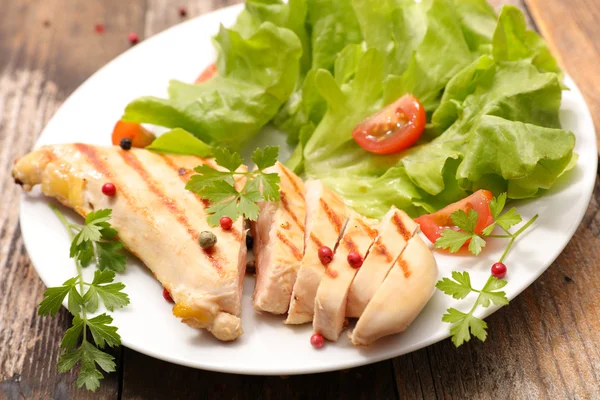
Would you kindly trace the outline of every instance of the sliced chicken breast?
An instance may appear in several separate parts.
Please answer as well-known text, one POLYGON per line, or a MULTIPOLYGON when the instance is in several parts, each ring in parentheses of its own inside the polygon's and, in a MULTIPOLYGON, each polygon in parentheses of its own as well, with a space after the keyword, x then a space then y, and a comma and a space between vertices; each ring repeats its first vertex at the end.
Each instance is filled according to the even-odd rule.
POLYGON ((383 217, 378 236, 362 266, 358 271, 349 290, 346 313, 346 317, 358 318, 362 313, 394 264, 397 258, 405 248, 408 241, 416 232, 418 225, 404 212, 394 207, 383 217))
POLYGON ((333 251, 339 239, 346 221, 347 209, 342 199, 319 180, 309 180, 305 182, 306 196, 305 251, 294 286, 287 318, 285 324, 300 324, 312 321, 314 312, 314 301, 319 284, 326 268, 321 262, 318 255, 318 249, 324 246, 328 247, 333 251))
POLYGON ((417 235, 410 239, 406 247, 371 300, 358 320, 355 328, 349 335, 353 344, 358 345, 369 345, 381 337, 404 331, 418 315, 434 293, 438 274, 438 268, 433 254, 421 238, 417 235))
POLYGON ((366 218, 355 212, 351 212, 345 229, 332 261, 327 268, 318 288, 315 301, 315 307, 313 325, 313 330, 329 340, 336 341, 344 326, 345 315, 348 291, 357 270, 350 265, 347 260, 348 254, 352 251, 356 252, 364 258, 377 235, 377 221, 366 218))
POLYGON ((280 202, 266 202, 260 205, 261 210, 258 219, 252 226, 254 241, 254 254, 256 258, 256 283, 253 302, 254 308, 259 311, 264 311, 275 314, 283 314, 287 312, 293 287, 303 254, 304 248, 304 225, 305 217, 304 184, 301 179, 279 162, 266 171, 280 175, 280 202))
POLYGON ((185 184, 197 165, 205 163, 217 168, 213 161, 191 156, 162 155, 142 149, 122 150, 118 147, 101 147, 83 144, 43 146, 17 161, 13 170, 14 179, 27 191, 41 183, 42 192, 85 216, 92 211, 105 208, 112 209, 111 223, 119 232, 119 237, 125 247, 142 260, 170 293, 175 303, 173 313, 191 327, 208 329, 219 340, 233 340, 242 334, 240 315, 242 290, 246 256, 245 231, 242 218, 235 221, 230 231, 210 227, 207 222, 206 202, 185 189, 185 184), (199 233, 206 230, 214 232, 219 240, 211 250, 203 250, 198 243, 199 233), (113 198, 102 194, 101 186, 107 182, 112 182, 118 190, 113 198))

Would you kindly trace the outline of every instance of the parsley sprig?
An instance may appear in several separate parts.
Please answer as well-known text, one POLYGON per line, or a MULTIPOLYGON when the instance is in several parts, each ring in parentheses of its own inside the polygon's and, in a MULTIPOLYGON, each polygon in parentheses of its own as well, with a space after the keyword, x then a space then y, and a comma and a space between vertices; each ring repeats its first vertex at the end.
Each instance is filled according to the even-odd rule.
POLYGON ((125 268, 125 256, 120 251, 123 247, 121 243, 114 240, 119 233, 109 225, 111 210, 105 209, 90 213, 87 217, 84 225, 70 223, 58 209, 51 207, 65 227, 71 240, 70 256, 74 259, 78 275, 66 281, 60 286, 47 289, 38 310, 39 315, 55 315, 59 310, 63 301, 67 298, 68 309, 74 317, 71 326, 66 332, 60 346, 65 349, 58 362, 59 373, 69 371, 79 363, 80 369, 76 384, 79 388, 85 385, 88 390, 96 391, 104 374, 97 367, 108 373, 115 371, 114 357, 102 350, 105 346, 114 347, 121 344, 121 339, 115 326, 111 325, 113 318, 105 313, 92 317, 88 315, 97 311, 101 301, 107 310, 113 311, 129 304, 129 298, 123 291, 125 284, 114 281, 115 271, 122 272, 125 268), (92 282, 86 282, 83 277, 83 269, 93 261, 97 267, 92 282), (90 332, 92 341, 88 340, 90 332))
POLYGON ((506 212, 502 213, 505 207, 507 196, 505 192, 490 201, 490 208, 494 221, 479 234, 474 231, 479 217, 478 212, 473 209, 469 209, 468 213, 463 210, 458 210, 450 215, 452 222, 461 230, 445 229, 435 243, 436 248, 448 249, 452 253, 456 252, 460 249, 469 241, 468 249, 473 255, 478 255, 486 245, 486 240, 483 238, 508 238, 510 240, 499 262, 503 262, 518 236, 522 234, 538 218, 537 214, 532 218, 517 231, 511 234, 510 228, 522 222, 522 218, 517 212, 514 206, 506 212), (491 235, 496 227, 500 228, 506 233, 502 235, 491 235))
MULTIPOLYGON (((478 255, 486 244, 485 238, 504 238, 510 240, 498 262, 503 262, 518 237, 535 222, 539 215, 536 215, 515 232, 511 233, 510 228, 522 222, 522 218, 514 207, 503 213, 506 204, 507 194, 503 193, 490 201, 490 208, 494 221, 479 234, 474 231, 479 217, 478 212, 472 209, 467 212, 460 210, 453 212, 450 216, 453 222, 460 230, 445 229, 435 243, 435 247, 447 249, 452 253, 456 252, 469 242, 468 249, 473 255, 478 255), (497 226, 506 233, 501 235, 493 235, 492 233, 497 226)), ((480 294, 468 313, 462 312, 454 308, 448 308, 441 321, 453 324, 450 329, 453 343, 458 347, 464 343, 469 341, 472 335, 485 342, 487 336, 487 324, 481 319, 472 315, 479 306, 486 308, 492 303, 501 306, 509 303, 505 292, 498 290, 507 285, 507 280, 499 279, 491 275, 482 289, 474 289, 471 284, 469 273, 454 271, 451 278, 444 278, 436 283, 436 287, 444 293, 456 299, 463 299, 473 292, 480 294)))
POLYGON ((442 318, 442 322, 452 323, 450 330, 452 337, 452 342, 458 347, 471 339, 471 334, 484 342, 487 337, 487 325, 485 321, 473 315, 475 310, 480 306, 487 308, 492 303, 496 305, 505 305, 509 302, 504 291, 498 291, 507 284, 507 281, 490 276, 483 288, 479 290, 472 287, 469 273, 454 271, 452 274, 452 279, 444 278, 436 283, 436 287, 446 294, 451 296, 456 299, 463 299, 473 292, 479 294, 477 299, 468 313, 462 312, 454 308, 449 308, 442 318))
POLYGON ((194 169, 197 174, 192 175, 185 188, 213 203, 206 209, 209 214, 208 221, 210 225, 215 226, 219 224, 219 220, 223 217, 228 217, 235 221, 239 216, 252 220, 256 220, 260 211, 258 203, 265 201, 279 201, 279 175, 275 173, 268 173, 264 171, 276 163, 279 151, 278 146, 268 146, 263 149, 257 148, 252 155, 252 161, 257 165, 255 170, 246 172, 238 170, 243 161, 239 154, 220 148, 214 148, 213 153, 215 160, 219 166, 223 167, 226 171, 216 170, 205 164, 199 166, 194 169), (243 188, 238 191, 235 187, 235 177, 244 176, 246 180, 243 188))

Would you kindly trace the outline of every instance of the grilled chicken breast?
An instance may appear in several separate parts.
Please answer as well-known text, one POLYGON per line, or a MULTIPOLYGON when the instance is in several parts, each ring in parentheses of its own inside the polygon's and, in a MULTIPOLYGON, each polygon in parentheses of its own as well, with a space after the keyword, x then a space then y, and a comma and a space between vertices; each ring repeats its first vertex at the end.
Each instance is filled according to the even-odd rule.
POLYGON ((355 212, 351 212, 341 240, 335 252, 333 260, 328 266, 320 283, 316 294, 313 327, 314 332, 320 334, 328 340, 336 341, 344 326, 345 315, 348 291, 357 270, 348 263, 347 256, 352 251, 357 252, 364 258, 376 237, 378 233, 376 229, 377 222, 362 216, 355 212))
POLYGON ((240 315, 241 309, 242 279, 244 275, 246 252, 244 224, 242 219, 235 221, 230 231, 210 227, 207 222, 206 203, 184 188, 196 165, 206 163, 218 169, 212 161, 192 156, 163 155, 140 149, 125 151, 116 146, 107 148, 81 144, 44 146, 17 161, 13 170, 15 181, 29 191, 34 185, 41 184, 43 193, 74 209, 83 216, 96 209, 112 208, 111 224, 119 231, 119 237, 127 249, 141 259, 170 293, 175 302, 173 313, 191 327, 205 328, 220 340, 233 340, 242 334, 240 315), (199 233, 206 230, 214 232, 218 238, 217 244, 210 250, 203 250, 198 243, 199 233), (115 197, 102 195, 101 186, 110 180, 118 189, 115 197))
POLYGON ((346 317, 358 318, 361 314, 383 281, 399 255, 401 254, 410 238, 412 238, 418 226, 405 212, 392 207, 388 213, 383 217, 378 236, 362 266, 358 271, 349 290, 346 313, 346 317))
POLYGON ((265 202, 260 205, 261 210, 257 221, 252 224, 252 228, 254 239, 254 253, 256 260, 256 283, 253 303, 255 310, 278 314, 285 314, 288 310, 293 287, 303 254, 304 246, 304 225, 305 217, 304 184, 301 179, 279 162, 266 171, 280 175, 280 202, 265 202))
POLYGON ((406 247, 371 300, 366 307, 358 321, 355 328, 349 335, 354 345, 367 345, 384 336, 404 331, 421 311, 434 293, 438 270, 434 255, 418 235, 411 238, 406 247))
POLYGON ((305 250, 293 289, 288 315, 285 324, 300 324, 312 321, 314 312, 314 301, 319 284, 326 268, 321 262, 318 255, 319 248, 326 246, 334 250, 346 222, 347 209, 342 199, 318 180, 308 180, 305 184, 306 196, 305 250))

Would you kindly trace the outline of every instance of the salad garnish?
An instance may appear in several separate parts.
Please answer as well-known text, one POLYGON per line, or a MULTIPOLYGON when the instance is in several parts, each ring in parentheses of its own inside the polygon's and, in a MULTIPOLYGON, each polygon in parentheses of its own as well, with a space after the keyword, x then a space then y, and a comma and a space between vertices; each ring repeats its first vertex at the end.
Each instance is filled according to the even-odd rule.
POLYGON ((473 209, 469 209, 468 213, 461 209, 456 211, 451 214, 452 221, 460 230, 447 229, 442 232, 441 237, 436 240, 435 245, 436 248, 448 249, 451 253, 455 253, 468 242, 468 249, 473 255, 478 255, 486 244, 485 238, 505 238, 510 240, 499 262, 503 262, 512 246, 517 238, 521 234, 534 223, 538 216, 537 214, 533 217, 515 233, 510 233, 510 228, 522 221, 522 217, 517 212, 515 207, 502 214, 502 212, 505 206, 507 197, 506 193, 503 193, 496 198, 493 198, 489 204, 494 221, 483 230, 481 234, 475 233, 475 226, 479 217, 478 212, 473 209), (491 235, 496 226, 502 229, 506 233, 501 235, 491 235))
POLYGON ((252 160, 256 165, 256 169, 248 172, 238 170, 243 161, 240 155, 223 148, 213 148, 214 161, 225 170, 217 170, 205 164, 199 166, 194 169, 197 174, 192 175, 185 188, 191 191, 212 203, 207 209, 209 215, 208 219, 209 225, 218 226, 225 217, 235 220, 241 217, 251 220, 256 220, 260 211, 258 203, 265 201, 279 201, 279 183, 280 179, 277 173, 269 173, 264 171, 276 163, 279 152, 278 146, 268 146, 263 149, 257 148, 252 155, 252 160), (235 178, 244 176, 245 182, 243 188, 238 191, 235 178))
POLYGON ((485 321, 472 315, 479 305, 486 308, 492 303, 496 305, 505 305, 509 303, 505 292, 498 290, 507 285, 507 281, 490 276, 483 288, 479 290, 472 287, 469 272, 464 272, 452 271, 452 279, 444 278, 436 283, 436 287, 446 294, 451 296, 455 299, 463 299, 472 292, 479 293, 478 297, 469 312, 465 313, 453 308, 449 308, 442 318, 442 322, 452 323, 450 330, 452 337, 452 341, 457 348, 471 339, 471 334, 484 342, 487 337, 487 325, 485 321))
POLYGON ((59 310, 64 300, 68 297, 68 309, 73 316, 72 326, 65 333, 61 345, 65 350, 58 362, 58 371, 63 373, 73 369, 79 362, 80 368, 76 383, 78 388, 85 386, 88 390, 94 391, 98 388, 103 377, 101 370, 107 373, 115 371, 116 367, 113 356, 101 350, 106 346, 115 347, 122 343, 116 327, 112 325, 113 318, 105 312, 92 318, 90 314, 97 311, 101 301, 109 312, 124 307, 130 303, 128 295, 123 290, 126 286, 120 282, 114 282, 116 272, 125 271, 125 256, 121 251, 123 247, 121 242, 115 240, 118 233, 109 223, 111 209, 104 209, 89 213, 83 225, 70 223, 57 208, 51 207, 65 227, 71 240, 70 257, 74 259, 77 270, 76 276, 64 282, 61 286, 48 288, 44 293, 44 300, 39 304, 38 314, 54 316, 59 310), (89 266, 92 261, 97 265, 92 282, 85 282, 82 269, 89 266))
POLYGON ((502 279, 506 274, 507 268, 503 262, 518 237, 537 220, 537 214, 513 234, 509 229, 522 222, 522 218, 514 207, 503 213, 507 197, 506 192, 496 197, 491 199, 489 206, 494 221, 490 224, 479 234, 475 232, 475 226, 479 217, 477 211, 471 209, 467 212, 461 209, 450 214, 453 223, 461 230, 445 229, 435 243, 436 248, 448 249, 452 253, 456 252, 468 243, 468 249, 473 255, 477 256, 486 244, 485 238, 501 238, 510 239, 500 259, 492 265, 490 277, 481 290, 474 289, 471 285, 469 273, 456 271, 452 272, 452 279, 444 278, 436 283, 436 288, 456 299, 463 299, 471 292, 480 293, 468 314, 450 307, 443 316, 441 321, 453 324, 450 330, 453 343, 457 347, 470 340, 472 334, 484 342, 487 336, 487 324, 481 319, 472 315, 479 305, 486 308, 492 303, 502 306, 508 304, 506 293, 498 290, 506 286, 507 281, 502 279), (506 233, 499 235, 491 235, 496 227, 500 228, 506 233))

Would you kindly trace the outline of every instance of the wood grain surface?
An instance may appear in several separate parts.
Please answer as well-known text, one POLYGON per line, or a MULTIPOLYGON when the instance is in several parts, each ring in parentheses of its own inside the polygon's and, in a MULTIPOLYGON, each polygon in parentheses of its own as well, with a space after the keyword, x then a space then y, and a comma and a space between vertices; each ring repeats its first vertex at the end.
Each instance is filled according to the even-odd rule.
MULTIPOLYGON (((0 0, 0 200, 0 399, 180 399, 195 398, 218 399, 262 399, 347 398, 382 399, 455 398, 459 399, 562 398, 600 399, 600 216, 600 182, 582 223, 566 249, 546 273, 508 306, 488 318, 490 336, 485 343, 473 341, 456 350, 449 340, 398 358, 359 368, 323 374, 285 377, 259 377, 223 374, 191 369, 156 360, 126 348, 113 350, 119 370, 107 376, 96 394, 75 389, 75 373, 58 374, 56 368, 60 341, 71 321, 65 309, 52 319, 36 316, 36 308, 45 289, 28 259, 19 230, 18 217, 20 191, 8 174, 13 160, 30 150, 44 125, 71 92, 93 72, 129 47, 127 33, 137 32, 142 40, 181 21, 177 7, 185 6, 192 17, 238 1, 102 0, 0 0), (107 29, 101 36, 93 32, 96 23, 103 23, 107 29)), ((586 96, 596 122, 600 122, 600 22, 600 6, 596 0, 527 0, 525 5, 519 0, 495 0, 494 5, 512 3, 532 12, 530 24, 539 28, 586 96)))

